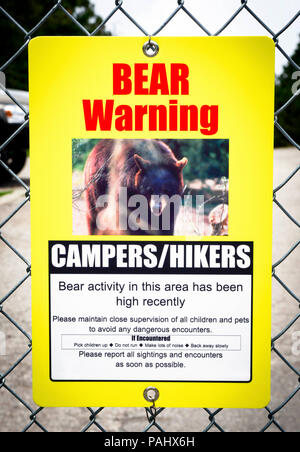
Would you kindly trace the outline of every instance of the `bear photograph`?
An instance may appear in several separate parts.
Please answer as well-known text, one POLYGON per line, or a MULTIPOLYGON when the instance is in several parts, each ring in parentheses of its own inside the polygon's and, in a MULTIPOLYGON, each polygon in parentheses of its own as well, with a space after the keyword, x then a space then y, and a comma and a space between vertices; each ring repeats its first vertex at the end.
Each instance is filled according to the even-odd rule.
POLYGON ((72 139, 72 169, 73 235, 90 236, 104 235, 167 236, 228 236, 228 224, 229 212, 228 201, 229 179, 228 168, 229 140, 214 139, 72 139))

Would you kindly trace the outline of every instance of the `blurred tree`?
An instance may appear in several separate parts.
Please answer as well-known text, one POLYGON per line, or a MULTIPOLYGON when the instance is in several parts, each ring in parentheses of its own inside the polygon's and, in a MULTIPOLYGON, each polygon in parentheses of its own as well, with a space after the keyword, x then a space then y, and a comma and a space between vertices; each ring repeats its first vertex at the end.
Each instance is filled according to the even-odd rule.
MULTIPOLYGON (((35 27, 50 9, 56 4, 56 0, 3 0, 0 5, 24 28, 28 31, 35 27)), ((0 12, 0 31, 1 55, 0 66, 6 62, 24 43, 24 35, 21 30, 17 27, 0 12)), ((82 35, 82 32, 62 10, 58 9, 54 14, 50 16, 32 36, 48 35, 53 36, 57 35, 61 36, 68 35, 82 35)), ((101 18, 95 14, 94 7, 90 0, 64 0, 62 4, 67 11, 71 14, 85 27, 90 31, 103 21, 101 18)), ((28 90, 28 76, 27 49, 5 70, 8 88, 28 90)), ((110 34, 103 29, 98 33, 106 35, 110 34)))
POLYGON ((72 142, 72 162, 73 170, 82 171, 83 171, 87 158, 89 154, 97 143, 101 140, 98 139, 73 139, 72 142))
POLYGON ((191 181, 197 179, 201 179, 201 180, 225 177, 228 177, 228 164, 229 140, 220 139, 198 140, 180 140, 168 139, 164 141, 170 146, 177 158, 187 157, 189 161, 188 165, 184 168, 184 177, 186 181, 191 181))
MULTIPOLYGON (((293 95, 292 88, 294 85, 299 91, 300 87, 300 74, 290 62, 284 67, 283 73, 278 78, 276 82, 276 110, 283 106, 291 97, 293 95)), ((300 99, 298 96, 286 110, 279 115, 278 122, 297 143, 300 143, 300 99)), ((276 128, 275 131, 275 146, 279 147, 282 146, 287 146, 290 144, 276 128)), ((300 41, 292 58, 299 66, 300 63, 300 41)))

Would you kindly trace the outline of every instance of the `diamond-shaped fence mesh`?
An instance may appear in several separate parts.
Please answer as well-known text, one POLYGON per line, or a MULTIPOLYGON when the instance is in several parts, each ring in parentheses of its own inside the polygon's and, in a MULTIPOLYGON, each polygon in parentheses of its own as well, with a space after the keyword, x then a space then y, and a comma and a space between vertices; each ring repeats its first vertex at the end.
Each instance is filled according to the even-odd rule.
MULTIPOLYGON (((164 422, 170 431, 188 431, 191 426, 189 418, 193 412, 193 419, 199 419, 199 425, 192 427, 204 432, 213 431, 286 431, 299 427, 299 392, 300 388, 299 351, 300 334, 296 327, 299 323, 300 298, 284 279, 289 276, 286 270, 281 277, 280 269, 299 250, 300 240, 289 247, 273 266, 274 286, 279 285, 280 294, 274 301, 273 327, 276 333, 270 344, 273 356, 273 388, 271 405, 261 410, 229 410, 215 409, 183 410, 147 408, 144 416, 140 409, 85 408, 53 409, 36 407, 31 399, 31 381, 30 368, 31 340, 28 321, 24 327, 23 315, 30 310, 30 300, 27 287, 31 269, 29 259, 23 255, 22 243, 29 243, 30 225, 28 215, 20 231, 14 232, 14 222, 17 216, 27 209, 30 201, 29 180, 17 176, 1 158, 7 146, 28 126, 30 116, 9 91, 1 84, 1 88, 10 97, 11 101, 23 110, 25 121, 13 134, 0 143, 0 166, 12 176, 15 182, 23 192, 23 200, 14 207, 0 205, 1 217, 0 230, 1 268, 5 270, 6 278, 1 277, 1 290, 5 293, 0 295, 0 313, 1 325, 5 325, 6 338, 14 343, 14 350, 7 350, 5 359, 1 356, 5 343, 0 348, 0 431, 17 430, 30 431, 56 429, 63 430, 100 431, 104 432, 113 429, 141 431, 165 431, 164 422), (21 301, 21 307, 16 315, 12 314, 10 303, 16 303, 16 293, 21 301), (290 352, 288 343, 281 340, 289 335, 294 337, 294 354, 290 352), (278 305, 285 315, 278 321, 276 314, 278 305), (6 268, 11 259, 10 253, 14 253, 15 261, 6 268), (22 267, 17 266, 18 261, 22 262, 22 267), (53 417, 58 421, 53 424, 53 417)), ((6 61, 1 61, 0 71, 5 73, 6 69, 25 51, 33 35, 38 35, 41 27, 49 18, 59 10, 69 18, 83 35, 94 36, 100 32, 117 12, 121 13, 137 28, 137 32, 149 37, 159 34, 174 18, 177 14, 184 14, 187 21, 191 20, 198 26, 200 35, 221 35, 243 11, 249 15, 249 20, 256 20, 265 31, 265 34, 272 37, 276 45, 277 52, 283 55, 296 71, 300 70, 299 64, 291 58, 281 46, 280 39, 299 18, 300 10, 286 24, 282 29, 273 31, 263 19, 252 9, 251 0, 242 0, 233 15, 214 33, 208 30, 199 17, 192 14, 186 6, 184 0, 174 0, 174 9, 168 18, 164 20, 157 30, 145 30, 126 9, 126 0, 106 1, 112 3, 112 11, 91 33, 64 7, 64 0, 53 1, 53 6, 31 30, 27 30, 13 17, 13 13, 0 5, 0 21, 10 21, 25 40, 20 39, 20 48, 6 61)), ((293 182, 298 175, 300 165, 293 159, 295 166, 287 177, 286 173, 279 185, 274 189, 274 203, 281 211, 283 217, 275 227, 275 234, 280 235, 283 244, 288 230, 287 222, 292 223, 298 233, 300 225, 296 218, 279 198, 281 191, 289 192, 285 199, 294 199, 297 206, 297 195, 293 189, 293 182)), ((292 103, 298 101, 299 90, 275 113, 274 124, 290 145, 299 151, 300 147, 280 124, 280 116, 292 103)), ((30 255, 27 247, 24 255, 30 255)), ((4 343, 4 336, 0 335, 0 340, 4 343)))

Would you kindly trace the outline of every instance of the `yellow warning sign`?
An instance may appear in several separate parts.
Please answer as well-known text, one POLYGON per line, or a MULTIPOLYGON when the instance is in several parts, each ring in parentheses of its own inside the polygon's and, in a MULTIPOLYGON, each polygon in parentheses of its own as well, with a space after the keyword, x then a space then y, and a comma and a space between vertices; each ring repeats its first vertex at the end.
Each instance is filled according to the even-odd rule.
POLYGON ((157 38, 149 44, 144 38, 82 37, 43 37, 32 40, 29 47, 30 77, 30 150, 32 201, 32 304, 33 326, 33 399, 42 406, 149 406, 146 388, 151 387, 158 398, 155 405, 166 407, 205 407, 258 408, 267 405, 270 395, 272 196, 274 84, 274 41, 262 37, 157 38))

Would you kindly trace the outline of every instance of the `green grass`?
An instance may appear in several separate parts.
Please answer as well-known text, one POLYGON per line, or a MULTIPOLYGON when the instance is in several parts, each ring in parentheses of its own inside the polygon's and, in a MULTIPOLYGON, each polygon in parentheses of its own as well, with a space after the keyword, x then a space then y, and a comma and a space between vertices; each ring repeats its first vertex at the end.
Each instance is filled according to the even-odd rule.
POLYGON ((13 191, 11 190, 9 191, 0 192, 0 197, 2 197, 9 194, 13 193, 13 191))

